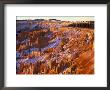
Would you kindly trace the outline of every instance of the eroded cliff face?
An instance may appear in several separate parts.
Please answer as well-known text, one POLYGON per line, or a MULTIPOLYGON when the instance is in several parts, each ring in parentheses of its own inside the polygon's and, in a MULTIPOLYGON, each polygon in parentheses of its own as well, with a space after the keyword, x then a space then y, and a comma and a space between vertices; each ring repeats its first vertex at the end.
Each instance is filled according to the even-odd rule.
MULTIPOLYGON (((17 35, 17 46, 16 50, 17 54, 16 67, 17 65, 16 73, 19 74, 94 74, 94 29, 92 28, 86 27, 82 27, 84 25, 81 23, 82 24, 78 23, 82 26, 80 27, 78 26, 79 27, 68 26, 66 22, 66 26, 63 26, 65 25, 55 28, 56 27, 51 27, 48 29, 34 30, 26 32, 26 30, 21 32, 17 35)), ((48 24, 50 25, 52 24, 50 23, 48 24)), ((45 23, 47 24, 49 23, 45 23)))

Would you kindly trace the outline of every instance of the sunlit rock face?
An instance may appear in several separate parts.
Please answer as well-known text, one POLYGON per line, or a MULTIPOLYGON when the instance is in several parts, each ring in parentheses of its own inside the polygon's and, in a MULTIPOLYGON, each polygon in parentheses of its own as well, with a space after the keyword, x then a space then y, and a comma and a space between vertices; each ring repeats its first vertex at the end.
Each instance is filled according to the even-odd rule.
POLYGON ((16 23, 16 73, 19 74, 94 74, 94 21, 82 22, 76 22, 62 21, 54 19, 47 20, 41 19, 37 19, 35 20, 17 20, 16 23))

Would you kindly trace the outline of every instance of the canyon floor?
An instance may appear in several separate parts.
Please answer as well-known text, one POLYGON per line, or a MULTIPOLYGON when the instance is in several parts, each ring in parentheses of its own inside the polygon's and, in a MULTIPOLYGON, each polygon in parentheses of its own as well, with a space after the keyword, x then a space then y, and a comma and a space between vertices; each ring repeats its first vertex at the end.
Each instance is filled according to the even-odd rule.
POLYGON ((59 28, 47 30, 35 30, 28 32, 25 31, 18 34, 16 38, 17 42, 16 40, 16 74, 71 74, 94 74, 94 29, 87 28, 83 28, 63 27, 64 28, 59 28))

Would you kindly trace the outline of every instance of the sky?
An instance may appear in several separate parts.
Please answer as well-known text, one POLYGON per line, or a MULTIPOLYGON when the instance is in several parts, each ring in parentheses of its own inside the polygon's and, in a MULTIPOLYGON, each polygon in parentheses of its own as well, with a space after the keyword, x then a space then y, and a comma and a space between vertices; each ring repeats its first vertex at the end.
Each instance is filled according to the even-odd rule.
POLYGON ((47 19, 45 20, 51 19, 55 19, 65 21, 94 21, 94 16, 17 16, 16 19, 19 20, 28 20, 41 19, 47 19))

